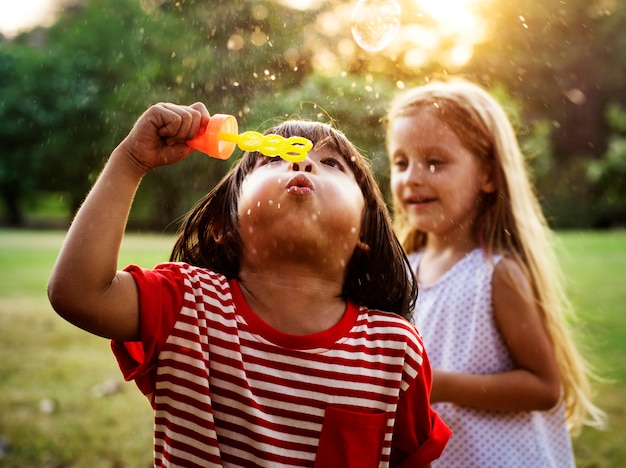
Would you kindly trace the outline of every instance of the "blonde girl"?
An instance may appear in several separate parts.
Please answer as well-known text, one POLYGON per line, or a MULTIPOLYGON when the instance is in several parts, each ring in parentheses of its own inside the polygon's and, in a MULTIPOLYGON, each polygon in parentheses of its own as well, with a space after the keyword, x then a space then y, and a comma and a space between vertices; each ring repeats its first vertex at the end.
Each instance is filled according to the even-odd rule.
POLYGON ((591 401, 586 365, 571 340, 566 321, 569 308, 554 251, 552 235, 531 186, 522 153, 506 112, 487 91, 467 80, 455 79, 445 82, 435 82, 403 92, 391 104, 386 121, 396 230, 417 275, 420 293, 414 319, 422 333, 434 369, 431 401, 454 433, 439 466, 574 466, 569 430, 576 431, 584 424, 598 425, 603 414, 591 401))

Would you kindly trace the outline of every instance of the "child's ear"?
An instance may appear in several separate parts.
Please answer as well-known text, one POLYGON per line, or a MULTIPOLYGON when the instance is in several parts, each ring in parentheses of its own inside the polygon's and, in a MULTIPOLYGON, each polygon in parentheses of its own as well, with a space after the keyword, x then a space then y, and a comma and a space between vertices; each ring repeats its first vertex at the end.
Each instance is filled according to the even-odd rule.
POLYGON ((212 236, 216 244, 222 244, 224 240, 224 235, 223 224, 220 222, 215 221, 213 222, 212 231, 212 236))
POLYGON ((494 193, 497 189, 496 177, 494 173, 493 167, 488 167, 482 172, 481 179, 481 188, 484 193, 494 193))
POLYGON ((485 193, 492 193, 496 191, 496 186, 495 181, 494 183, 492 179, 487 180, 483 181, 482 186, 482 191, 485 193))
POLYGON ((356 246, 359 249, 364 252, 369 252, 370 250, 370 246, 366 243, 359 239, 356 246))

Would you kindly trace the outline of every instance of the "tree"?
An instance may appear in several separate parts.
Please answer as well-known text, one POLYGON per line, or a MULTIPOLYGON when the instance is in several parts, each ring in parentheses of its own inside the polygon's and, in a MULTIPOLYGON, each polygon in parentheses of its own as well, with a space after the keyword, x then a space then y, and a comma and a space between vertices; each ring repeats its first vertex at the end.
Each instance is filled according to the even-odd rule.
POLYGON ((40 49, 21 44, 4 43, 0 48, 0 120, 0 144, 3 148, 0 160, 0 194, 6 207, 8 225, 19 226, 23 224, 22 203, 37 189, 53 186, 68 166, 55 160, 50 151, 59 132, 63 132, 68 116, 77 111, 83 111, 89 107, 92 96, 91 86, 85 79, 74 77, 73 66, 67 58, 53 56, 40 49))
MULTIPOLYGON (((475 52, 474 58, 463 67, 451 67, 445 60, 459 39, 445 36, 417 70, 405 60, 420 47, 406 32, 437 27, 433 19, 421 14, 415 1, 400 0, 404 10, 401 34, 387 50, 373 54, 360 50, 350 35, 351 1, 336 0, 302 11, 284 6, 279 0, 264 2, 245 0, 207 2, 198 0, 85 0, 65 9, 52 27, 19 37, 9 45, 31 56, 32 64, 13 55, 13 77, 32 76, 31 89, 40 87, 45 99, 8 78, 3 85, 12 98, 0 111, 0 124, 7 119, 26 127, 10 132, 20 148, 11 150, 13 174, 22 173, 16 151, 27 151, 33 163, 39 147, 46 156, 41 176, 30 187, 66 192, 73 212, 110 153, 147 106, 159 101, 204 102, 212 113, 234 114, 241 129, 264 128, 273 117, 305 111, 313 116, 321 110, 370 156, 385 191, 387 172, 384 135, 379 119, 397 86, 412 86, 439 75, 461 72, 493 90, 502 84, 522 106, 522 140, 540 141, 545 155, 534 160, 542 167, 536 179, 551 215, 581 211, 577 201, 591 194, 593 182, 583 174, 587 160, 604 155, 610 131, 603 112, 609 99, 619 104, 625 99, 626 46, 626 32, 622 31, 626 7, 618 2, 603 2, 605 9, 583 0, 532 2, 485 2, 485 16, 490 22, 492 34, 475 52), (39 122, 19 104, 37 95, 37 112, 48 119, 39 122), (23 114, 21 119, 9 114, 9 107, 23 114), (40 130, 34 134, 28 127, 36 124, 40 130), (555 174, 569 174, 555 179, 555 174)), ((226 171, 228 164, 198 155, 170 168, 149 174, 140 188, 131 223, 158 226, 179 216, 226 171)), ((6 182, 16 199, 27 191, 29 176, 6 182)))
POLYGON ((626 226, 626 206, 624 202, 624 194, 626 194, 626 109, 619 104, 612 104, 607 107, 607 119, 614 133, 610 137, 606 153, 598 160, 594 161, 588 166, 587 175, 593 185, 592 200, 596 212, 595 227, 626 226))
MULTIPOLYGON (((306 55, 300 53, 297 46, 300 32, 307 18, 277 4, 261 4, 249 1, 200 2, 196 1, 139 3, 134 0, 88 0, 65 11, 47 33, 46 47, 57 57, 71 56, 75 64, 74 75, 92 80, 95 95, 94 104, 87 113, 69 111, 65 132, 57 133, 52 147, 55 160, 67 167, 55 188, 70 191, 73 209, 78 205, 112 148, 122 139, 143 110, 160 100, 187 103, 203 101, 211 112, 231 113, 244 122, 254 97, 267 91, 292 86, 300 81, 309 68, 306 55), (67 148, 72 148, 72 164, 67 161, 67 148)), ((226 164, 204 157, 193 157, 165 171, 155 171, 146 178, 139 191, 137 216, 130 221, 154 227, 170 221, 187 210, 190 202, 213 185, 227 169, 226 164)))
POLYGON ((626 17, 626 5, 622 2, 590 2, 586 0, 549 0, 542 2, 523 0, 517 2, 493 2, 484 5, 490 14, 491 36, 476 51, 476 55, 464 70, 490 83, 503 83, 524 105, 524 118, 530 128, 541 122, 551 122, 550 155, 552 166, 537 182, 544 197, 544 206, 557 226, 578 227, 593 222, 594 213, 589 202, 595 189, 585 174, 587 165, 604 154, 608 146, 611 129, 605 117, 607 105, 611 102, 626 104, 626 48, 626 31, 623 27, 626 17))

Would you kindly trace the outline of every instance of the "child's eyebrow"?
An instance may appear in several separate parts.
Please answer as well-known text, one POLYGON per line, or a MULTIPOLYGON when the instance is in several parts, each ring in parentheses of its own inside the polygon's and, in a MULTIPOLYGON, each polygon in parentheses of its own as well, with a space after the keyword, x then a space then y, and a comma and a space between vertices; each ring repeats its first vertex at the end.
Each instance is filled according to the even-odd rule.
POLYGON ((349 159, 345 153, 341 151, 341 146, 337 144, 335 140, 330 136, 326 136, 314 144, 314 149, 320 149, 327 145, 328 145, 333 152, 347 160, 349 159))

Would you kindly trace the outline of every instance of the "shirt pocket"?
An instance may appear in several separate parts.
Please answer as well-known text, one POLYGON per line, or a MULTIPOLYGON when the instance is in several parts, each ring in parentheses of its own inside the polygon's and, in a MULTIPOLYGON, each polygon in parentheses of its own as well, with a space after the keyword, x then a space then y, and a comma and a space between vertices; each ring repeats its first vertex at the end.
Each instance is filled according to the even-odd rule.
POLYGON ((388 418, 386 412, 362 413, 352 411, 329 405, 326 409, 314 466, 316 468, 340 467, 345 468, 377 468, 381 459, 388 418))

